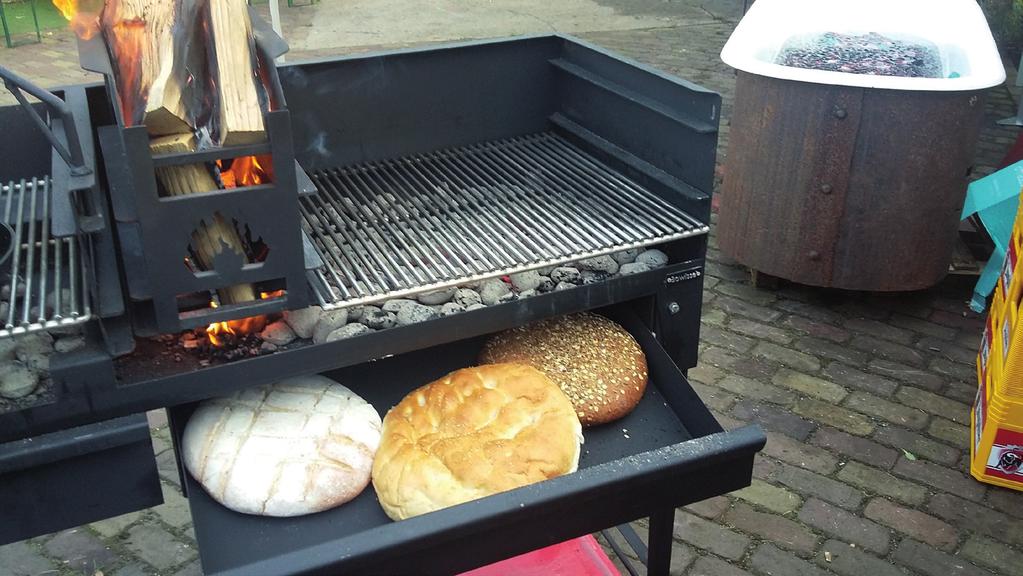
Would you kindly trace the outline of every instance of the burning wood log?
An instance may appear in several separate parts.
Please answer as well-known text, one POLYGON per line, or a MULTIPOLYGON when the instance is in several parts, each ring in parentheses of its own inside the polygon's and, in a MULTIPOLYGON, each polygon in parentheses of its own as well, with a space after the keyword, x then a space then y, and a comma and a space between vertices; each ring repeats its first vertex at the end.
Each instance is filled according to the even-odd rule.
POLYGON ((246 0, 208 0, 208 34, 211 39, 207 42, 211 75, 216 79, 217 101, 215 105, 216 131, 222 145, 240 145, 257 143, 265 140, 265 134, 261 104, 256 84, 254 45, 246 0))
POLYGON ((187 35, 175 34, 176 21, 180 18, 181 0, 106 0, 100 19, 102 32, 111 55, 124 122, 129 125, 145 124, 150 134, 161 135, 191 132, 192 126, 184 95, 188 75, 186 59, 189 51, 177 48, 187 40, 187 35))
MULTIPOLYGON (((212 222, 204 221, 192 236, 192 246, 202 268, 206 270, 213 270, 216 256, 224 250, 231 250, 244 257, 245 253, 243 242, 235 227, 219 214, 215 214, 212 222)), ((218 185, 205 165, 201 164, 161 167, 156 169, 157 177, 168 195, 177 196, 207 192, 218 189, 218 185)), ((195 151, 197 145, 194 137, 190 133, 157 138, 151 141, 150 146, 152 154, 161 154, 182 153, 195 151)), ((248 283, 217 290, 222 304, 237 303, 251 301, 257 298, 254 287, 248 283)))
MULTIPOLYGON (((100 26, 110 54, 124 120, 127 125, 144 124, 152 137, 150 148, 154 155, 197 151, 195 133, 209 117, 211 131, 221 145, 249 144, 264 141, 263 105, 257 87, 255 48, 246 0, 104 0, 100 26), (197 85, 208 86, 214 93, 211 99, 191 97, 197 85)), ((245 258, 245 245, 234 224, 218 213, 205 221, 192 234, 191 245, 200 269, 213 270, 218 256, 229 250, 245 258)), ((157 168, 156 172, 165 194, 177 196, 210 192, 220 188, 204 163, 157 168)), ((245 284, 217 290, 222 304, 239 303, 258 299, 253 285, 245 284)))

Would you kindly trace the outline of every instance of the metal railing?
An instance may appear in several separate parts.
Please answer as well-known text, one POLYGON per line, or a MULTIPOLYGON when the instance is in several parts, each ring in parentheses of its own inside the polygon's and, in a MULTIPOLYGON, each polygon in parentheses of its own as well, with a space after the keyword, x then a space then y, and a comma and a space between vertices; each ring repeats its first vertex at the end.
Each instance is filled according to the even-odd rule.
POLYGON ((85 287, 83 263, 76 237, 55 238, 50 231, 51 190, 50 179, 46 177, 9 183, 0 188, 0 221, 7 223, 14 232, 14 250, 10 257, 10 278, 0 278, 0 338, 36 331, 83 323, 92 317, 88 291, 85 287))

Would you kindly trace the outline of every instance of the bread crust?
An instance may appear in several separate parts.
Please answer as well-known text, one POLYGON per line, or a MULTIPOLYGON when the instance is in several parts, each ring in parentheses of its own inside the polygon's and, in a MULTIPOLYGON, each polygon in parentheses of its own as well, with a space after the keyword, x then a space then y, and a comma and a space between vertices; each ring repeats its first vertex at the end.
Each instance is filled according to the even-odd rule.
POLYGON ((400 520, 572 472, 577 468, 582 439, 581 426, 569 401, 556 385, 542 373, 528 366, 512 364, 495 364, 457 370, 410 393, 384 417, 382 439, 373 466, 372 481, 381 506, 391 519, 400 520))
POLYGON ((478 360, 482 363, 514 362, 530 365, 542 371, 555 382, 570 399, 583 425, 590 426, 607 423, 619 419, 633 410, 642 398, 648 381, 648 367, 641 347, 625 329, 605 317, 590 313, 580 313, 542 320, 495 335, 486 342, 478 360))
POLYGON ((325 377, 316 375, 291 378, 272 385, 242 390, 229 397, 204 401, 194 412, 185 427, 182 440, 182 459, 189 473, 221 504, 238 512, 270 516, 294 516, 316 512, 338 506, 356 497, 369 483, 373 457, 380 439, 380 417, 374 408, 347 388, 325 377))

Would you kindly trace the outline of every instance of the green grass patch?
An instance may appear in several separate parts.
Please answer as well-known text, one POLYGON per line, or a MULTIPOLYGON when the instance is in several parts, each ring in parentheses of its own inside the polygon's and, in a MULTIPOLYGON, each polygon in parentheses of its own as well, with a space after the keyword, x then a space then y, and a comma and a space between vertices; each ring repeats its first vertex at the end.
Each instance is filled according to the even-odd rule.
MULTIPOLYGON (((2 6, 4 11, 9 31, 12 36, 27 34, 34 35, 36 30, 33 18, 31 1, 16 1, 14 2, 3 2, 2 6)), ((48 30, 61 29, 68 26, 67 22, 53 4, 48 0, 35 0, 36 15, 40 30, 48 30)))

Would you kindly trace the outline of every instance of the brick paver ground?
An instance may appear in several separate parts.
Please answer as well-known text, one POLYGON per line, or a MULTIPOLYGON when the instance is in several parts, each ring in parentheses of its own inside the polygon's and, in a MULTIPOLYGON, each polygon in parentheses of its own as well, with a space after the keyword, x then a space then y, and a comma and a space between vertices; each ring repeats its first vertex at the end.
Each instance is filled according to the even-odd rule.
MULTIPOLYGON (((691 506, 676 515, 674 573, 703 576, 876 575, 1023 575, 1023 494, 975 483, 967 474, 969 407, 975 392, 973 361, 982 321, 966 309, 971 280, 951 278, 932 290, 905 294, 879 295, 813 289, 790 285, 768 292, 751 288, 747 272, 720 253, 712 233, 707 271, 700 364, 690 372, 694 387, 727 429, 753 421, 764 427, 770 440, 756 464, 751 488, 691 506)), ((173 454, 162 413, 152 413, 153 439, 167 503, 159 507, 0 548, 0 574, 192 575, 201 573, 186 501, 180 496, 173 454)), ((727 140, 734 75, 717 57, 734 24, 734 1, 704 3, 717 20, 695 24, 665 23, 664 27, 581 33, 581 37, 723 93, 722 154, 727 140)), ((58 33, 37 49, 0 50, 0 64, 10 64, 46 85, 81 78, 67 63, 74 63, 73 45, 58 33)), ((993 121, 1016 110, 1010 90, 1001 86, 990 92, 987 123, 978 151, 976 175, 990 174, 1015 138, 1015 129, 993 127, 993 121)), ((290 36, 297 57, 331 52, 330 47, 303 52, 300 32, 290 36)), ((288 12, 287 27, 309 25, 309 13, 288 12)))

